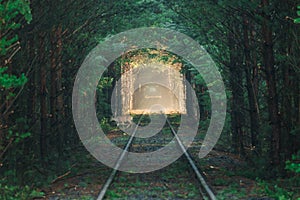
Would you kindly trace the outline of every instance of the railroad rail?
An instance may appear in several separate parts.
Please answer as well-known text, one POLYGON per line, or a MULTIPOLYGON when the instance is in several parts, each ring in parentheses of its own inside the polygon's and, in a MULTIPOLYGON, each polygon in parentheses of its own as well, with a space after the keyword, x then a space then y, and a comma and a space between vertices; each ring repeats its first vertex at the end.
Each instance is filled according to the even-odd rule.
MULTIPOLYGON (((212 190, 206 182, 204 176, 203 176, 184 146, 180 139, 177 135, 176 132, 170 122, 168 118, 166 120, 169 126, 172 133, 176 139, 177 142, 185 156, 197 178, 201 186, 204 190, 206 194, 204 194, 200 187, 200 192, 203 197, 205 196, 209 198, 211 200, 216 200, 216 197, 212 190)), ((124 149, 116 163, 110 175, 107 179, 102 188, 97 198, 97 200, 103 200, 108 189, 113 182, 114 179, 123 160, 130 147, 133 142, 136 132, 141 122, 142 117, 141 117, 138 122, 134 130, 126 144, 125 148, 124 149)))
POLYGON ((183 144, 177 135, 176 132, 172 126, 169 120, 167 118, 167 123, 168 123, 172 132, 172 133, 176 139, 181 149, 184 153, 184 154, 193 170, 196 175, 197 178, 201 185, 204 189, 208 196, 211 200, 216 200, 216 197, 211 189, 206 182, 203 176, 204 175, 201 175, 200 171, 185 148, 183 144))

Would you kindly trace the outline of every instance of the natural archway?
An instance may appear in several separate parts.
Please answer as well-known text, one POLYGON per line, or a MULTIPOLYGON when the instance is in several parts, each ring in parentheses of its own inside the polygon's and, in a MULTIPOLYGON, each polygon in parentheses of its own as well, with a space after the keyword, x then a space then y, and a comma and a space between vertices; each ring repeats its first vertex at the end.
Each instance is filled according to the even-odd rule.
POLYGON ((172 91, 171 91, 167 88, 158 84, 147 84, 135 91, 133 95, 132 101, 132 107, 130 111, 130 113, 138 114, 145 113, 149 114, 152 113, 158 113, 163 112, 166 114, 179 113, 181 112, 178 99, 173 93, 172 91), (159 109, 149 109, 154 105, 160 105, 164 108, 163 110, 159 109))

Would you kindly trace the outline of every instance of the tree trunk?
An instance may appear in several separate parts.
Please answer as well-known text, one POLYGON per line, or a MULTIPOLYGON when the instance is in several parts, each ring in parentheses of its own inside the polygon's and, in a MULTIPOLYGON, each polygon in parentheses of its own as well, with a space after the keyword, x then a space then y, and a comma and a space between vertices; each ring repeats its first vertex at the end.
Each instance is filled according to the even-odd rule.
POLYGON ((257 138, 259 133, 259 118, 257 106, 258 104, 257 100, 257 96, 255 92, 251 71, 252 68, 251 53, 249 38, 249 22, 246 16, 246 14, 243 14, 243 29, 244 43, 245 67, 245 71, 247 86, 248 97, 249 105, 250 109, 249 109, 251 129, 251 145, 253 150, 256 149, 256 152, 260 150, 260 146, 257 138))
MULTIPOLYGON (((262 35, 263 41, 263 61, 264 69, 266 74, 266 78, 268 97, 268 105, 270 124, 272 129, 271 142, 271 164, 276 165, 280 165, 280 144, 281 126, 281 122, 279 114, 278 101, 276 82, 275 74, 273 45, 272 34, 272 29, 270 26, 270 17, 265 13, 263 13, 262 35)), ((262 0, 262 4, 263 8, 268 8, 269 4, 268 0, 262 0)))
POLYGON ((56 142, 55 144, 59 157, 62 158, 63 150, 64 130, 63 125, 64 127, 64 101, 63 97, 62 78, 62 29, 61 25, 53 26, 52 32, 51 43, 52 47, 51 54, 51 88, 50 105, 52 118, 51 121, 51 131, 55 134, 56 138, 55 140, 56 142))
POLYGON ((232 91, 232 106, 231 118, 232 134, 233 148, 235 152, 241 155, 244 155, 244 151, 243 136, 244 135, 243 131, 244 115, 243 117, 242 107, 244 104, 244 100, 243 93, 244 95, 243 86, 243 71, 241 67, 241 63, 238 61, 240 58, 238 54, 238 49, 233 37, 232 33, 229 33, 230 57, 230 83, 232 91))
POLYGON ((40 154, 42 162, 44 161, 47 151, 46 139, 47 125, 47 99, 46 80, 46 75, 45 48, 45 44, 44 40, 45 38, 45 34, 40 34, 39 40, 40 42, 39 52, 40 56, 40 65, 41 63, 40 70, 40 119, 40 154))
POLYGON ((51 78, 50 91, 50 102, 51 124, 51 128, 53 133, 57 133, 57 78, 57 71, 56 73, 57 67, 57 59, 56 50, 57 44, 56 40, 57 40, 55 32, 56 32, 56 27, 53 27, 51 37, 51 44, 52 48, 51 49, 51 63, 50 74, 51 78))
POLYGON ((63 93, 64 92, 62 84, 62 70, 63 72, 62 65, 62 27, 60 24, 57 28, 55 36, 56 36, 57 42, 56 48, 57 60, 57 68, 56 73, 57 77, 56 84, 56 89, 58 92, 57 101, 58 117, 57 115, 58 123, 58 138, 59 142, 58 147, 59 155, 62 156, 63 152, 63 148, 64 142, 63 140, 65 132, 64 129, 64 121, 65 115, 63 93))

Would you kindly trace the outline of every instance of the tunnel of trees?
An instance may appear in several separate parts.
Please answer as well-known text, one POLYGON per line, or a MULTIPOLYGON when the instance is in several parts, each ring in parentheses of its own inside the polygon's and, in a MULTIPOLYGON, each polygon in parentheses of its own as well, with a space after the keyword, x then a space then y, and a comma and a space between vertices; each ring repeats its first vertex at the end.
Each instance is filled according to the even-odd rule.
MULTIPOLYGON (((254 169, 251 173, 266 185, 271 181, 273 185, 285 181, 281 186, 283 190, 272 190, 277 199, 289 199, 288 194, 299 192, 300 181, 299 177, 300 167, 300 73, 300 2, 296 0, 253 0, 249 1, 209 0, 192 1, 188 0, 144 0, 112 1, 70 0, 60 1, 0 0, 0 170, 0 199, 27 199, 28 195, 43 196, 42 188, 48 185, 58 177, 71 169, 82 154, 89 154, 83 148, 75 128, 72 115, 72 91, 76 73, 88 53, 98 44, 115 34, 138 27, 158 27, 171 29, 185 34, 194 39, 206 49, 216 64, 222 75, 226 89, 227 101, 227 116, 222 135, 216 147, 225 152, 232 153, 249 163, 249 168, 254 169)), ((201 115, 200 126, 204 130, 210 119, 210 101, 207 88, 199 73, 188 63, 170 54, 159 51, 153 53, 145 51, 142 57, 140 52, 132 52, 122 56, 113 62, 100 80, 97 89, 97 115, 103 128, 109 132, 111 112, 110 103, 113 86, 120 77, 124 68, 148 56, 161 62, 179 63, 183 66, 181 72, 190 83, 196 92, 201 115)))

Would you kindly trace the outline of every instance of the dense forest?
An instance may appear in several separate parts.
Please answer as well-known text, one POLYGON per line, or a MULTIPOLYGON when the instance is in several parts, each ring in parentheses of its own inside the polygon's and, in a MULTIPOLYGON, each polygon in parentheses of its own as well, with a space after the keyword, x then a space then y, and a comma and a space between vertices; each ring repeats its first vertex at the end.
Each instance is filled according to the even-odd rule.
MULTIPOLYGON (((84 162, 89 163, 82 158, 89 153, 84 149, 76 131, 72 115, 72 92, 76 74, 84 59, 92 49, 102 42, 118 33, 135 28, 144 27, 157 27, 171 29, 187 35, 203 46, 213 59, 222 75, 226 90, 227 100, 227 111, 226 122, 220 139, 216 147, 219 151, 232 154, 247 163, 247 168, 240 175, 255 181, 260 189, 260 195, 276 199, 300 199, 300 181, 300 21, 300 2, 296 0, 253 0, 249 1, 243 0, 236 1, 222 0, 144 0, 110 1, 70 0, 60 1, 0 0, 0 171, 0 199, 25 199, 42 198, 46 196, 46 188, 58 180, 73 174, 80 174, 84 162)), ((108 131, 112 129, 110 122, 111 113, 109 96, 112 92, 112 86, 121 74, 119 67, 130 62, 138 62, 127 54, 117 59, 100 80, 97 94, 99 107, 97 115, 103 128, 108 131)), ((186 68, 185 75, 197 94, 201 113, 200 126, 204 130, 210 119, 210 101, 207 94, 207 89, 201 77, 191 66, 178 58, 186 68)), ((226 193, 237 192, 227 183, 226 193)), ((134 51, 130 56, 141 54, 134 51)), ((88 187, 83 182, 81 186, 88 187)))

